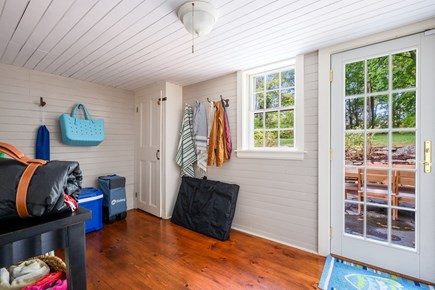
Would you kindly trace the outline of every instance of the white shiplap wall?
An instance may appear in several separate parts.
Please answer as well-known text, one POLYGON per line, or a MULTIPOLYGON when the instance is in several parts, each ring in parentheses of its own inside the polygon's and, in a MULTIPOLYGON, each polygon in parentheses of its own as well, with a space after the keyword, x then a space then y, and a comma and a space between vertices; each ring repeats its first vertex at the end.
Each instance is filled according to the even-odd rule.
POLYGON ((34 157, 35 151, 35 143, 37 130, 41 123, 41 110, 39 106, 39 98, 43 97, 47 104, 42 110, 45 123, 50 133, 51 160, 74 160, 79 162, 84 176, 83 187, 97 187, 97 180, 98 176, 116 173, 127 178, 126 188, 128 204, 128 208, 132 208, 134 204, 133 190, 134 184, 134 97, 132 92, 111 88, 76 80, 7 65, 0 65, 0 140, 11 144, 17 147, 29 156, 34 157), (84 103, 94 118, 104 118, 106 138, 99 146, 67 146, 62 143, 58 119, 62 113, 70 113, 73 105, 80 102, 84 103))
MULTIPOLYGON (((252 159, 238 159, 233 151, 231 160, 220 168, 210 167, 207 175, 209 179, 239 184, 240 188, 233 227, 260 236, 317 253, 317 241, 318 175, 317 171, 318 161, 317 147, 318 104, 317 100, 318 90, 318 77, 317 70, 318 56, 316 52, 305 55, 305 149, 307 153, 303 161, 252 159)), ((229 119, 233 144, 233 148, 236 148, 236 119, 237 105, 236 101, 237 85, 237 78, 235 73, 222 77, 188 86, 183 88, 183 101, 192 105, 198 99, 208 104, 206 99, 217 100, 220 95, 230 99, 230 106, 227 111, 229 119)))

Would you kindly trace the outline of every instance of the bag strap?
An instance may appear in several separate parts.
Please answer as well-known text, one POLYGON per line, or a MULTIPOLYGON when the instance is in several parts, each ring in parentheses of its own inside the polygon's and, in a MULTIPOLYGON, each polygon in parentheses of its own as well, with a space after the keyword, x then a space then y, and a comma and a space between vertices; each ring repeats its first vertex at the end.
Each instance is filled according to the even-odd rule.
POLYGON ((81 104, 81 107, 84 113, 85 119, 87 120, 91 120, 92 122, 92 117, 87 108, 84 104, 81 104))
POLYGON ((77 116, 79 107, 83 104, 79 103, 77 104, 75 104, 72 109, 71 112, 71 117, 75 118, 79 117, 77 116))
POLYGON ((11 157, 15 160, 27 166, 21 176, 20 180, 18 184, 16 195, 16 207, 18 214, 21 218, 31 217, 32 216, 28 213, 26 199, 27 201, 27 194, 30 183, 33 176, 37 168, 46 164, 47 161, 39 159, 32 159, 27 156, 17 148, 7 143, 0 142, 0 151, 11 157))
POLYGON ((89 112, 84 104, 80 103, 76 104, 75 104, 73 108, 71 113, 71 117, 76 118, 78 118, 78 113, 80 109, 83 111, 84 119, 87 120, 91 120, 92 122, 92 118, 89 112))

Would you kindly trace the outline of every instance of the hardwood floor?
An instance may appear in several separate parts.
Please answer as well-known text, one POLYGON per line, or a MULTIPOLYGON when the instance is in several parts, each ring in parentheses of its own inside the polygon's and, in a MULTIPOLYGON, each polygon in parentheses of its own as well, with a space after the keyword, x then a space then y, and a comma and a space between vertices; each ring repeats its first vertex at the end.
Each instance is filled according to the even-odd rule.
POLYGON ((88 289, 229 289, 317 289, 325 258, 319 256, 233 230, 228 241, 222 242, 173 224, 168 220, 162 220, 138 210, 128 211, 128 219, 106 226, 100 231, 87 234, 87 273, 88 289))

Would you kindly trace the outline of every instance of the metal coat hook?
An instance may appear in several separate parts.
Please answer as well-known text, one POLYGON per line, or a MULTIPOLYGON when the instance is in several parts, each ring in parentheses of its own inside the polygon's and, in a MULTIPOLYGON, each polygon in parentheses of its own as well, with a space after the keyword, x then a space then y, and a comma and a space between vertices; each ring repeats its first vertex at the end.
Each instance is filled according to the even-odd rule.
POLYGON ((43 107, 47 104, 46 103, 43 98, 44 97, 40 97, 40 106, 43 107))
MULTIPOLYGON (((224 101, 223 105, 226 107, 229 107, 229 99, 224 99, 223 100, 222 95, 220 95, 220 98, 223 103, 224 101)), ((215 103, 214 101, 210 101, 209 97, 207 97, 207 101, 210 103, 215 103)))
POLYGON ((224 99, 223 100, 222 95, 220 95, 220 98, 222 102, 225 102, 224 106, 227 107, 229 107, 229 99, 224 99))

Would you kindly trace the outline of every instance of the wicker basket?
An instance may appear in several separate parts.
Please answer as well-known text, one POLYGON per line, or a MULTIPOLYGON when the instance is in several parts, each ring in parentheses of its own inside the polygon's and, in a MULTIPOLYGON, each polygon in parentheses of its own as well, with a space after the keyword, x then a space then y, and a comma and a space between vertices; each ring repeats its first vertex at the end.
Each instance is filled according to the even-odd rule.
POLYGON ((42 255, 41 256, 33 257, 39 259, 46 263, 49 267, 50 268, 50 272, 62 272, 66 273, 66 265, 64 261, 60 258, 56 256, 42 255))

